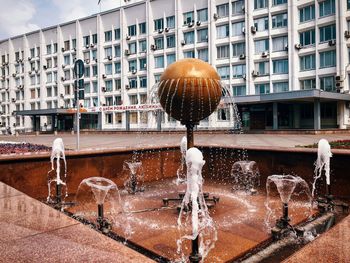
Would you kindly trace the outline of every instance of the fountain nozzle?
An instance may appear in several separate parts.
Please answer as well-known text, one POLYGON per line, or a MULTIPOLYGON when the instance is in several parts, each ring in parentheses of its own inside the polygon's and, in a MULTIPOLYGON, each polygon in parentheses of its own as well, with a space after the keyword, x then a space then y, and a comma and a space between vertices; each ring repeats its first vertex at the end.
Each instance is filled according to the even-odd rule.
POLYGON ((104 217, 104 208, 103 204, 98 204, 98 210, 97 225, 98 229, 105 234, 109 233, 109 232, 111 229, 111 225, 109 221, 105 218, 104 217))

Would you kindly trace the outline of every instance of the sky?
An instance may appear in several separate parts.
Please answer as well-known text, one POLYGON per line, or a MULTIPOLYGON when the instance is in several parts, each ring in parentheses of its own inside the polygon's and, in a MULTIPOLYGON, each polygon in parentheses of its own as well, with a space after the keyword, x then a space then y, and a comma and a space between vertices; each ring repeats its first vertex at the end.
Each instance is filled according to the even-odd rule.
MULTIPOLYGON (((98 0, 0 0, 0 39, 4 39, 21 34, 42 28, 73 20, 93 14, 98 13, 100 9, 98 5, 98 0)), ((120 3, 124 3, 124 0, 101 0, 101 9, 102 11, 114 8, 120 6, 120 3)))

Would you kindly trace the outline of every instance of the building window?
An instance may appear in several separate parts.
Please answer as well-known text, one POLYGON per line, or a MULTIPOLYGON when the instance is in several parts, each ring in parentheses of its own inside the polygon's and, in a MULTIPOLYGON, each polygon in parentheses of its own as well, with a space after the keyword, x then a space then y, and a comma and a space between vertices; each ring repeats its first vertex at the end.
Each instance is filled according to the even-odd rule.
POLYGON ((131 72, 137 70, 137 61, 135 60, 130 60, 129 63, 129 72, 131 72))
POLYGON ((122 105, 122 101, 121 96, 115 96, 114 103, 114 105, 122 105))
MULTIPOLYGON (((35 48, 31 48, 30 50, 30 54, 31 58, 34 58, 35 56, 35 48)), ((5 62, 5 60, 3 57, 3 62, 5 62)))
POLYGON ((246 73, 246 65, 244 64, 241 64, 237 65, 233 65, 232 67, 233 73, 232 77, 235 78, 242 78, 246 73))
POLYGON ((166 24, 169 29, 171 29, 175 28, 175 16, 169 16, 171 17, 166 17, 166 23, 168 24, 166 24))
POLYGON ((245 29, 244 26, 245 28, 245 23, 244 21, 240 21, 242 22, 232 23, 232 36, 239 36, 243 34, 245 29))
POLYGON ((218 46, 217 49, 217 59, 224 59, 229 58, 229 45, 225 45, 223 46, 218 46))
POLYGON ((272 28, 278 28, 287 27, 288 19, 287 13, 282 13, 284 14, 280 14, 272 16, 272 28))
POLYGON ((88 66, 89 67, 85 67, 84 77, 85 76, 86 77, 90 77, 90 67, 88 66))
POLYGON ((144 23, 140 23, 139 26, 139 34, 146 34, 146 22, 142 22, 144 23))
POLYGON ((120 45, 116 45, 115 47, 114 45, 115 57, 120 58, 121 56, 121 50, 120 45))
POLYGON ((273 5, 277 5, 284 4, 288 2, 288 0, 273 0, 273 5))
POLYGON ((109 42, 112 41, 112 31, 106 31, 105 34, 105 42, 109 42))
POLYGON ((323 26, 325 27, 320 27, 320 43, 335 39, 336 39, 336 27, 334 23, 333 25, 323 26))
POLYGON ((303 46, 314 45, 315 43, 315 30, 313 29, 311 30, 310 30, 303 32, 300 33, 300 44, 303 46))
POLYGON ((112 47, 109 47, 104 49, 105 53, 105 58, 108 58, 109 56, 112 57, 112 47))
POLYGON ((130 54, 136 54, 137 46, 136 47, 136 42, 132 42, 128 44, 128 48, 130 52, 130 54))
POLYGON ((261 62, 255 63, 255 69, 258 74, 262 76, 267 75, 269 75, 270 71, 270 66, 269 61, 265 61, 261 62))
POLYGON ((106 106, 112 106, 113 104, 113 97, 107 97, 105 98, 106 102, 106 106))
POLYGON ((320 77, 320 89, 322 90, 331 92, 336 90, 335 84, 335 80, 334 76, 329 76, 327 77, 320 77))
POLYGON ((270 85, 267 83, 263 84, 255 84, 255 94, 269 94, 270 92, 270 85))
POLYGON ((197 42, 207 42, 208 40, 208 29, 207 28, 203 29, 197 30, 197 42))
POLYGON ((232 2, 232 15, 235 15, 244 13, 244 9, 245 5, 244 0, 239 0, 232 2))
POLYGON ((204 22, 208 21, 208 9, 206 8, 204 9, 197 10, 197 20, 203 22, 204 22))
POLYGON ((140 53, 148 51, 147 50, 147 44, 146 40, 140 40, 139 43, 139 51, 140 53))
POLYGON ((242 43, 238 43, 232 44, 232 57, 239 57, 241 55, 245 54, 245 42, 240 42, 242 43))
POLYGON ((288 36, 282 36, 278 37, 272 38, 272 49, 274 52, 278 51, 282 51, 287 50, 288 46, 288 36))
POLYGON ((128 35, 131 36, 135 36, 136 34, 136 25, 130 25, 132 26, 128 26, 128 35))
POLYGON ((111 92, 113 89, 113 84, 112 80, 106 80, 105 83, 106 90, 107 92, 111 92))
POLYGON ((147 68, 147 59, 145 58, 140 58, 139 61, 139 66, 140 70, 146 70, 147 68))
POLYGON ((288 59, 283 59, 279 60, 274 60, 273 63, 273 73, 276 74, 287 74, 288 72, 288 59))
POLYGON ((85 83, 84 86, 84 92, 86 93, 90 93, 91 91, 90 87, 90 83, 85 83))
POLYGON ((315 19, 315 5, 311 5, 304 7, 299 10, 299 17, 300 23, 313 20, 315 19))
POLYGON ((147 88, 147 78, 148 77, 144 76, 139 78, 140 84, 140 88, 147 88))
POLYGON ((155 64, 155 68, 164 68, 164 56, 162 55, 163 56, 158 56, 154 57, 155 64))
MULTIPOLYGON (((47 54, 51 54, 52 52, 52 45, 50 44, 46 46, 46 52, 47 54)), ((19 54, 17 51, 18 55, 18 58, 15 60, 18 60, 19 56, 19 54)))
MULTIPOLYGON (((70 65, 70 55, 65 55, 64 58, 64 64, 66 65, 70 65)), ((52 63, 48 63, 50 64, 50 68, 52 63)))
POLYGON ((175 35, 168 35, 166 38, 167 48, 174 48, 176 44, 175 41, 175 35))
POLYGON ((164 49, 164 38, 162 37, 158 38, 155 38, 154 40, 155 46, 156 44, 157 49, 164 49))
POLYGON ((184 39, 186 44, 193 44, 194 42, 194 31, 189 31, 191 32, 185 32, 184 35, 184 39))
POLYGON ((330 15, 335 14, 335 0, 326 0, 319 3, 319 16, 321 17, 330 15))
POLYGON ((316 79, 305 79, 300 81, 300 88, 301 90, 316 89, 316 79))
POLYGON ((66 51, 70 49, 70 41, 68 40, 66 41, 64 41, 64 50, 66 51))
POLYGON ((129 95, 129 101, 131 105, 135 105, 139 103, 138 102, 137 95, 129 95))
POLYGON ((289 91, 289 86, 288 82, 276 82, 278 83, 273 83, 273 91, 274 93, 285 92, 289 91))
POLYGON ((176 57, 175 53, 171 53, 173 54, 167 54, 167 65, 169 65, 176 61, 176 57))
POLYGON ((97 44, 98 40, 97 39, 97 34, 93 34, 92 37, 92 42, 93 44, 97 44))
POLYGON ((350 0, 347 0, 347 10, 349 10, 350 8, 350 0))
POLYGON ((117 90, 121 90, 121 79, 115 79, 115 89, 117 90))
POLYGON ((184 52, 184 58, 194 58, 195 56, 194 52, 195 51, 192 50, 184 52))
POLYGON ((316 65, 315 58, 315 54, 312 54, 308 55, 300 57, 300 70, 302 71, 311 70, 315 69, 316 65))
POLYGON ((163 30, 164 26, 164 19, 162 18, 158 19, 155 19, 154 22, 154 31, 163 30))
POLYGON ((254 0, 254 9, 266 8, 268 5, 268 0, 254 0))
POLYGON ((114 31, 114 36, 115 40, 120 40, 120 28, 116 29, 114 31))
POLYGON ((120 62, 116 62, 115 64, 114 62, 114 70, 115 74, 120 74, 121 70, 121 66, 120 62))
POLYGON ((52 89, 53 88, 49 87, 47 89, 47 97, 52 97, 52 89))
POLYGON ((334 50, 329 50, 331 51, 320 52, 320 68, 335 67, 336 65, 336 51, 334 50))
POLYGON ((254 25, 257 31, 264 31, 268 30, 269 26, 269 18, 267 17, 264 17, 260 18, 254 20, 254 25))
POLYGON ((97 76, 98 72, 98 70, 97 65, 93 65, 95 66, 92 66, 92 70, 93 76, 97 76))
POLYGON ((263 40, 259 40, 255 41, 255 54, 259 54, 265 52, 267 52, 269 49, 269 39, 261 39, 263 40))
POLYGON ((112 65, 110 62, 109 64, 105 64, 105 74, 107 75, 111 75, 112 73, 112 65))
POLYGON ((229 79, 230 77, 230 67, 228 66, 219 66, 221 67, 217 67, 217 71, 218 73, 222 80, 223 79, 229 79))
POLYGON ((229 5, 227 2, 226 4, 218 5, 217 8, 217 15, 220 17, 225 17, 229 16, 229 5))
POLYGON ((86 46, 90 45, 90 36, 84 36, 83 38, 83 42, 84 46, 86 46))
POLYGON ((194 22, 194 12, 192 11, 188 12, 187 12, 183 14, 184 24, 184 25, 194 22))
POLYGON ((140 104, 146 104, 147 102, 147 94, 140 94, 140 104))
POLYGON ((234 86, 232 87, 233 91, 233 96, 245 96, 246 94, 246 86, 244 85, 240 85, 242 86, 234 86))
POLYGON ((218 109, 217 112, 218 121, 229 121, 230 119, 230 112, 229 108, 224 108, 222 109, 218 109))
POLYGON ((105 116, 105 120, 106 124, 112 124, 113 118, 113 114, 111 113, 106 113, 105 116))
POLYGON ((206 48, 202 49, 199 49, 197 50, 198 54, 198 59, 200 59, 206 62, 208 62, 208 49, 206 48))
POLYGON ((225 38, 229 36, 229 25, 227 24, 225 25, 217 26, 216 29, 217 35, 217 39, 220 39, 225 38))

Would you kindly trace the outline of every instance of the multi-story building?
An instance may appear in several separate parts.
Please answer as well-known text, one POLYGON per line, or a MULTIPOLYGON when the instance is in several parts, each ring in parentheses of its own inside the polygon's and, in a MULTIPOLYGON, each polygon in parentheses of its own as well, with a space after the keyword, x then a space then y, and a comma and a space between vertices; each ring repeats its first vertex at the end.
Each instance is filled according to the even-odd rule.
MULTIPOLYGON (((166 66, 179 59, 193 57, 207 61, 215 67, 222 79, 232 91, 241 114, 243 126, 248 129, 296 129, 347 128, 349 124, 350 97, 349 92, 350 1, 322 0, 181 0, 144 0, 91 16, 0 41, 0 71, 1 133, 28 130, 48 129, 71 130, 74 125, 74 91, 73 66, 75 59, 83 59, 85 64, 85 98, 82 102, 85 113, 81 115, 81 127, 87 129, 113 129, 175 127, 181 125, 164 114, 147 103, 153 87, 159 79, 166 66)), ((232 127, 232 114, 222 107, 201 123, 199 127, 232 127)))

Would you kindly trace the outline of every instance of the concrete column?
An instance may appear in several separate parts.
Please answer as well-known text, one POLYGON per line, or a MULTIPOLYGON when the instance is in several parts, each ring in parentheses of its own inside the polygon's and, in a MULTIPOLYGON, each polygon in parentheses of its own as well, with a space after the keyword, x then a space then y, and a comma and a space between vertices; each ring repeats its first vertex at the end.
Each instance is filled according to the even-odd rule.
POLYGON ((126 127, 126 131, 130 131, 130 111, 125 111, 125 119, 126 127))
POLYGON ((278 129, 278 104, 277 102, 273 102, 273 129, 276 130, 278 129))
POLYGON ((314 129, 316 130, 320 130, 321 128, 321 118, 320 103, 320 99, 315 99, 314 102, 314 129))
POLYGON ((162 117, 163 113, 162 110, 158 110, 157 113, 157 131, 161 131, 162 117))
POLYGON ((294 125, 294 128, 299 129, 300 127, 300 104, 293 104, 293 116, 294 122, 293 120, 294 125))

